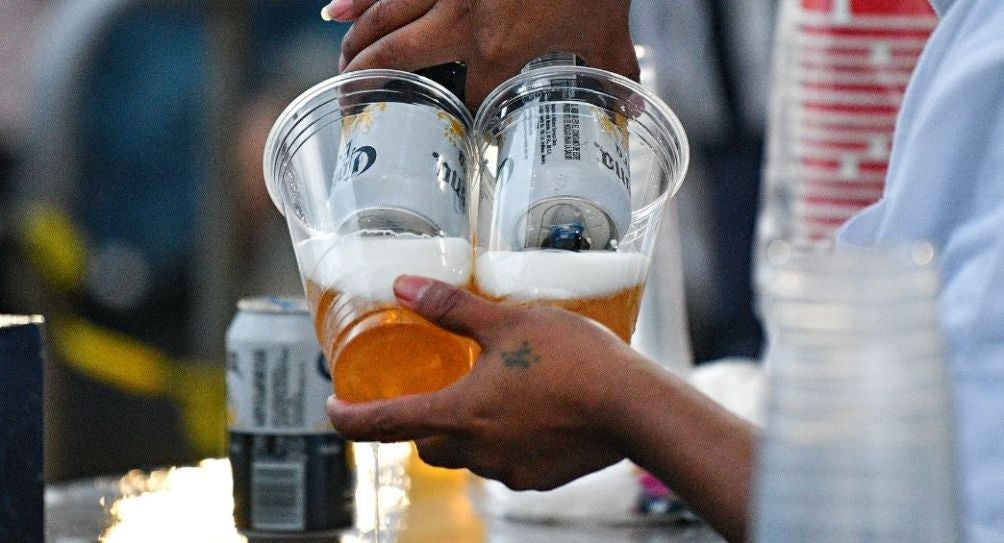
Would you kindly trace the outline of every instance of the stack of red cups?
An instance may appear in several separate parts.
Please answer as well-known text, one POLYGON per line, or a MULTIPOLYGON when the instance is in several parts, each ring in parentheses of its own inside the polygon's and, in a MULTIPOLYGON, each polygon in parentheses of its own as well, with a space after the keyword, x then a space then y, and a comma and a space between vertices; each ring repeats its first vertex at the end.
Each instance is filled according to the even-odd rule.
POLYGON ((851 215, 881 198, 897 114, 907 85, 920 54, 938 20, 927 0, 788 0, 783 4, 777 42, 770 147, 766 176, 765 213, 761 234, 771 239, 783 237, 796 246, 830 246, 837 230, 851 215))

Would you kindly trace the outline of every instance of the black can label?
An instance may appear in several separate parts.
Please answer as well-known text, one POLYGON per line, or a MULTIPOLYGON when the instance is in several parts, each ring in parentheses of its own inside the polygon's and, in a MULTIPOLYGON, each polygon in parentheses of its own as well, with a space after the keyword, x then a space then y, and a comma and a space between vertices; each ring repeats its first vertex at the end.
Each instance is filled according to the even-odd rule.
POLYGON ((229 456, 233 471, 234 514, 238 529, 268 532, 299 532, 332 530, 351 526, 354 519, 354 498, 355 480, 350 445, 337 434, 311 435, 267 435, 230 432, 229 456))

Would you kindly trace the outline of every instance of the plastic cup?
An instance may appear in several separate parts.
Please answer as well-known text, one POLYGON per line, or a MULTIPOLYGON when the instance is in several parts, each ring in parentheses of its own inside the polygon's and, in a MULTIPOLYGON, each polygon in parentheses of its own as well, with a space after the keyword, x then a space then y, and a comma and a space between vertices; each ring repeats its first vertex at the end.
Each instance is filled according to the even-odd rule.
POLYGON ((769 339, 766 359, 769 387, 765 427, 758 453, 753 524, 756 541, 898 541, 935 542, 960 540, 958 491, 951 404, 942 336, 937 321, 938 276, 929 244, 872 251, 846 250, 822 253, 799 252, 786 245, 774 244, 768 261, 772 270, 765 284, 765 312, 769 339))
POLYGON ((475 286, 482 295, 495 300, 521 304, 544 303, 569 309, 598 321, 629 342, 633 332, 664 203, 680 186, 688 165, 689 147, 681 123, 667 105, 637 83, 606 71, 586 67, 552 64, 530 69, 501 85, 485 99, 475 122, 476 143, 480 154, 478 255, 475 286))
POLYGON ((472 121, 463 104, 443 87, 418 75, 391 70, 369 70, 344 74, 318 84, 293 101, 280 116, 269 134, 264 157, 265 177, 272 200, 286 218, 318 338, 330 363, 336 397, 351 401, 363 401, 434 390, 450 383, 468 371, 479 349, 474 342, 442 330, 397 303, 392 291, 393 280, 402 273, 429 276, 461 287, 470 287, 473 267, 468 163, 474 157, 468 136, 472 121))

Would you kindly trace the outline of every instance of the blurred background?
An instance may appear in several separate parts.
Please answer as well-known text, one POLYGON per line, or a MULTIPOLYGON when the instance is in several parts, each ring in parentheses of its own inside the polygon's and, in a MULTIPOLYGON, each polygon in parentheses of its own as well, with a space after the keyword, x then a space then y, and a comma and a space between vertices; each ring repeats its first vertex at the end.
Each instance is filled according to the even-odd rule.
POLYGON ((779 3, 775 0, 748 2, 740 0, 672 0, 656 2, 636 1, 631 4, 631 30, 640 58, 642 81, 668 103, 681 119, 691 144, 691 162, 688 175, 675 198, 680 229, 687 323, 693 362, 698 365, 727 358, 758 359, 763 346, 762 331, 754 309, 751 264, 759 202, 768 100, 771 86, 773 30, 779 3))
POLYGON ((314 83, 336 74, 340 40, 347 27, 320 21, 321 1, 3 0, 0 9, 0 312, 44 313, 48 321, 47 420, 47 476, 51 480, 165 464, 183 463, 224 453, 224 333, 239 297, 258 293, 299 294, 301 289, 284 223, 267 196, 261 175, 261 150, 272 121, 290 100, 314 83))
MULTIPOLYGON (((224 332, 240 296, 302 293, 284 223, 265 193, 260 159, 268 129, 286 104, 309 86, 336 74, 340 40, 348 26, 320 21, 321 0, 3 0, 0 4, 0 313, 41 313, 47 317, 49 356, 46 399, 47 478, 52 481, 142 467, 187 463, 224 453, 224 332)), ((729 357, 758 357, 762 342, 750 289, 750 254, 755 226, 774 3, 733 0, 638 1, 632 7, 633 32, 643 58, 643 80, 677 111, 691 139, 694 163, 677 199, 691 349, 696 363, 729 357)))

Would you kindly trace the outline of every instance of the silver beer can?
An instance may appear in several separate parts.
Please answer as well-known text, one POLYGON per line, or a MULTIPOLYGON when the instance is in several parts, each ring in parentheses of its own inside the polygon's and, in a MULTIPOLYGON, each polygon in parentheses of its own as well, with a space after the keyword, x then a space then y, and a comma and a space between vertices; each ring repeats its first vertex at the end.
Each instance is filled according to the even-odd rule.
MULTIPOLYGON (((567 88, 561 91, 525 89, 526 99, 513 124, 499 136, 498 146, 499 152, 496 176, 496 216, 503 235, 511 235, 513 248, 551 248, 581 250, 615 249, 618 241, 627 231, 630 224, 631 206, 627 121, 625 117, 573 98, 577 90, 573 79, 567 81, 567 88)), ((550 65, 561 65, 560 61, 537 59, 523 70, 547 70, 550 65)))
POLYGON ((242 299, 226 334, 229 455, 233 470, 233 487, 237 527, 246 533, 295 533, 332 531, 352 525, 354 518, 354 473, 350 446, 332 427, 326 415, 325 402, 332 389, 328 364, 316 341, 311 317, 304 300, 272 297, 242 299))
POLYGON ((380 102, 366 105, 359 113, 343 118, 337 164, 332 174, 329 208, 335 221, 335 230, 344 235, 358 232, 461 236, 468 231, 467 161, 469 124, 443 110, 419 103, 380 102))

